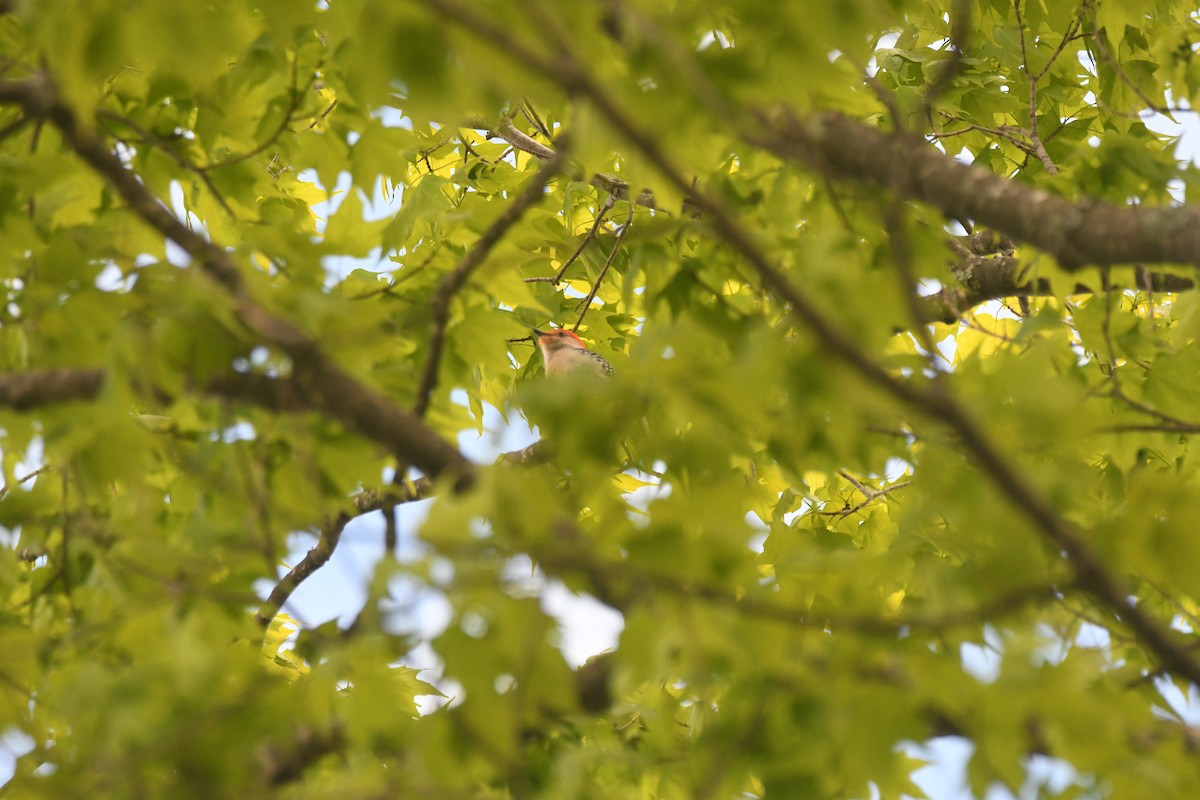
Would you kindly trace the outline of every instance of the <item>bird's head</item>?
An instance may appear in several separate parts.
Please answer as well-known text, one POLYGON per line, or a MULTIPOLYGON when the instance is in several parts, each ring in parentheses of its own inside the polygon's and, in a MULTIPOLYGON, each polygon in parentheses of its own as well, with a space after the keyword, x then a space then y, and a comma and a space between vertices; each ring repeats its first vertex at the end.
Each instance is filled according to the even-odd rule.
POLYGON ((545 331, 533 328, 532 332, 537 338, 538 343, 545 354, 568 348, 579 349, 586 349, 586 345, 575 332, 564 329, 560 329, 545 331))

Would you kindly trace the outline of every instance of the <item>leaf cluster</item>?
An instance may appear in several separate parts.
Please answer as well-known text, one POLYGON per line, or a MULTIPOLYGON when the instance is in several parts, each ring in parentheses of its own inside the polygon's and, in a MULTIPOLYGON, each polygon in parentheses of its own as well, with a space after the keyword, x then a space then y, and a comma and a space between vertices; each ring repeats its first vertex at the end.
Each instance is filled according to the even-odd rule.
POLYGON ((1036 756, 1056 759, 1072 796, 1193 796, 1200 783, 1195 751, 1197 580, 1198 309, 1194 289, 1196 165, 1177 160, 1167 128, 1200 92, 1193 9, 1177 2, 877 0, 831 3, 492 2, 104 3, 0 3, 0 564, 0 735, 14 763, 4 791, 20 797, 781 797, 920 796, 912 744, 952 735, 971 742, 970 791, 1022 791, 1036 756), (605 382, 545 380, 530 327, 574 328, 617 372, 605 382), (552 598, 573 594, 604 603, 624 628, 585 664, 564 657, 571 625, 552 598), (303 617, 315 585, 363 552, 368 565, 338 589, 362 597, 340 625, 303 617), (495 458, 527 426, 542 442, 495 458))

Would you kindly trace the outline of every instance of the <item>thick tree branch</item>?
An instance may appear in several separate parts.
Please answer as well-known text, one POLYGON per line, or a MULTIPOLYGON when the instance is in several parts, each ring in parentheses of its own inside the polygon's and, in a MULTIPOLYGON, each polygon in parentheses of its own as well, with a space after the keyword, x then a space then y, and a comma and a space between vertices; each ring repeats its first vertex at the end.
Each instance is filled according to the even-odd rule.
MULTIPOLYGON (((987 301, 1011 298, 1095 294, 1098 290, 1094 285, 1080 282, 1056 290, 1047 278, 1032 278, 1033 265, 1014 256, 1010 252, 983 256, 960 245, 952 247, 960 259, 951 266, 951 271, 961 283, 961 287, 946 287, 936 293, 918 298, 919 314, 927 322, 955 323, 966 311, 987 301)), ((1135 267, 1132 281, 1125 285, 1113 284, 1113 290, 1130 289, 1145 292, 1172 293, 1195 290, 1195 280, 1166 272, 1154 272, 1141 267, 1135 267)))
MULTIPOLYGON (((1034 604, 1059 600, 1062 596, 1061 589, 1051 584, 1030 585, 1004 593, 978 606, 935 615, 901 614, 841 613, 827 609, 815 610, 810 606, 790 606, 772 597, 772 590, 738 592, 728 586, 709 585, 674 575, 649 570, 625 560, 615 560, 598 552, 587 537, 571 523, 559 523, 555 538, 529 544, 528 551, 539 565, 553 574, 585 576, 597 598, 625 614, 651 593, 662 593, 731 609, 748 618, 772 621, 794 628, 853 632, 865 635, 895 636, 905 630, 937 633, 957 628, 981 625, 1034 604)), ((909 483, 905 482, 880 490, 871 490, 873 500, 909 483)))
POLYGON ((549 160, 555 156, 555 150, 550 147, 539 142, 521 131, 512 123, 511 118, 506 117, 498 128, 489 132, 502 139, 517 149, 543 160, 549 160))
POLYGON ((290 378, 275 378, 256 373, 231 372, 213 377, 200 391, 232 400, 249 402, 274 412, 300 412, 312 410, 312 406, 308 403, 296 384, 290 378))
POLYGON ((79 400, 92 400, 99 394, 105 379, 105 372, 97 369, 76 370, 64 368, 49 370, 39 370, 0 376, 0 406, 22 411, 37 407, 79 400))
MULTIPOLYGON (((1036 491, 965 410, 939 383, 923 390, 888 373, 880 377, 877 364, 836 330, 769 260, 734 218, 714 199, 695 194, 695 198, 729 244, 739 251, 777 294, 791 305, 795 314, 828 347, 865 378, 926 417, 943 422, 959 436, 964 449, 1012 505, 1026 517, 1050 544, 1066 555, 1076 575, 1076 583, 1123 621, 1147 649, 1155 654, 1167 669, 1194 682, 1200 682, 1200 666, 1176 636, 1130 599, 1126 590, 1087 546, 1081 532, 1073 527, 1036 491)), ((671 166, 654 142, 623 118, 616 119, 614 125, 633 134, 632 141, 678 187, 687 187, 686 179, 671 166)), ((588 85, 588 93, 596 92, 597 102, 606 115, 621 114, 595 86, 588 85)), ((971 177, 987 185, 1008 183, 982 170, 970 168, 976 174, 971 177)), ((1049 202, 1071 204, 1034 189, 1049 202)), ((1110 209, 1116 216, 1139 209, 1114 209, 1110 209)))
POLYGON ((414 416, 397 408, 384 397, 352 377, 325 355, 316 342, 290 322, 275 316, 254 301, 230 253, 180 222, 75 114, 61 99, 50 76, 41 73, 21 80, 0 81, 0 102, 19 103, 28 114, 47 119, 60 131, 67 145, 115 189, 135 214, 189 254, 202 271, 227 290, 234 301, 234 313, 247 328, 287 353, 292 363, 292 379, 313 408, 345 424, 348 428, 389 448, 402 462, 413 464, 432 477, 452 473, 459 488, 465 488, 473 478, 473 465, 459 452, 414 416))
POLYGON ((903 132, 887 133, 834 112, 801 115, 784 108, 759 115, 759 125, 745 138, 787 160, 800 163, 836 180, 851 180, 883 188, 905 198, 925 203, 954 218, 970 219, 1032 245, 1053 256, 1064 269, 1077 270, 1089 265, 1103 266, 1152 262, 1200 265, 1200 211, 1190 207, 1119 206, 1091 199, 1077 203, 1031 186, 1003 178, 983 168, 961 163, 932 147, 921 137, 903 132))
POLYGON ((340 725, 334 724, 328 729, 322 731, 306 725, 295 727, 291 740, 282 744, 265 744, 257 751, 257 759, 264 783, 272 787, 278 787, 300 779, 306 770, 327 754, 339 752, 347 742, 340 725))
MULTIPOLYGON (((22 411, 67 402, 95 400, 104 384, 107 373, 98 369, 59 369, 33 371, 0 376, 0 407, 7 407, 22 411)), ((274 412, 296 413, 316 410, 297 384, 290 378, 274 378, 259 374, 234 372, 213 377, 197 391, 233 401, 248 402, 274 412)), ((397 504, 432 496, 432 481, 420 477, 408 487, 383 497, 366 494, 355 501, 359 513, 381 509, 386 503, 397 504)), ((497 463, 528 467, 552 460, 553 454, 547 442, 540 440, 520 450, 499 454, 497 463)), ((161 399, 169 401, 169 396, 158 393, 161 399)))
POLYGON ((520 450, 499 454, 496 463, 520 466, 533 466, 550 462, 554 456, 553 450, 544 438, 520 450))
MULTIPOLYGON (((1006 253, 958 245, 957 240, 950 240, 958 259, 950 268, 962 285, 917 298, 921 320, 951 324, 960 319, 965 312, 985 301, 1018 297, 1054 296, 1055 290, 1047 279, 1027 280, 1031 265, 1013 257, 1011 245, 1006 253)), ((1190 291, 1195 287, 1194 281, 1179 275, 1150 271, 1137 266, 1137 275, 1131 288, 1147 291, 1166 292, 1190 291)), ((552 156, 555 151, 524 135, 509 122, 494 133, 520 149, 542 159, 552 156)), ((615 187, 622 196, 627 188, 626 182, 613 178, 617 183, 592 181, 597 187, 611 190, 615 187)), ((568 267, 596 233, 594 226, 564 266, 568 267)), ((1066 294, 1091 294, 1094 288, 1078 282, 1066 294)), ((561 277, 561 270, 557 276, 525 278, 526 282, 557 282, 561 277)), ((640 198, 638 204, 654 207, 652 198, 640 198)), ((609 200, 616 200, 617 194, 610 194, 609 200)), ((942 137, 964 132, 956 131, 942 137)), ((999 135, 1004 132, 991 130, 999 135)))

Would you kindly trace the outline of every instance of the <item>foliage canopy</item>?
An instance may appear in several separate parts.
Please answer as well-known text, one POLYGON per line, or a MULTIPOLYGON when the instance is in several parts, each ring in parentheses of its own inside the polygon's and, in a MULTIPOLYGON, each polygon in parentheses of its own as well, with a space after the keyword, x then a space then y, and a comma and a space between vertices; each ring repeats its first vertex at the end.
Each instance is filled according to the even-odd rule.
POLYGON ((8 797, 848 797, 916 795, 912 744, 952 734, 972 743, 971 790, 1023 786, 1033 756, 1057 758, 1075 796, 1196 797, 1200 775, 1185 699, 1199 684, 1200 466, 1189 450, 1200 427, 1200 314, 1192 271, 1200 261, 1197 167, 1175 159, 1171 124, 1200 92, 1195 11, 1172 0, 847 0, 838 3, 440 0, 291 2, 0 2, 0 283, 0 424, 4 488, 0 494, 0 731, 17 755, 8 797), (366 604, 352 625, 295 629, 287 598, 334 554, 346 523, 367 513, 386 519, 366 604), (559 627, 538 593, 552 579, 623 614, 620 643, 577 670, 558 651, 559 627), (609 382, 547 385, 527 330, 550 323, 575 328, 618 369, 609 382), (455 445, 492 407, 537 424, 544 441, 484 467, 455 445), (424 642, 404 602, 436 595, 450 608, 449 622, 424 642), (395 507, 421 500, 430 509, 418 532, 396 530, 395 507), (401 533, 421 543, 397 555, 401 533))

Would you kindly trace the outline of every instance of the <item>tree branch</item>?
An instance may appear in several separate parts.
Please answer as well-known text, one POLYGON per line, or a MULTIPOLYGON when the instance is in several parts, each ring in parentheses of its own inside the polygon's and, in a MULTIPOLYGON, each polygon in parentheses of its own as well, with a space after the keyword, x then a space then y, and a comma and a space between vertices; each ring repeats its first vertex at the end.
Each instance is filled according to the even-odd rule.
MULTIPOLYGON (((1042 163, 1048 174, 1053 175, 1059 174, 1059 169, 1053 162, 1046 150, 1038 128, 1037 103, 1037 86, 1040 76, 1044 71, 1037 76, 1032 74, 1028 57, 1025 27, 1021 11, 1021 0, 1012 0, 1019 40, 1022 63, 1022 67, 1027 79, 1028 87, 1028 100, 1030 119, 1029 137, 1035 154, 1042 163)), ((1049 64, 1054 63, 1052 58, 1049 64)))
POLYGON ((784 159, 800 163, 832 179, 856 181, 891 191, 902 197, 926 203, 953 218, 970 219, 1032 245, 1055 258, 1064 269, 1075 271, 1089 265, 1101 266, 1153 262, 1200 265, 1200 211, 1191 207, 1120 206, 1091 199, 1076 203, 1046 191, 1000 177, 981 167, 964 164, 933 148, 922 137, 902 132, 887 133, 834 112, 800 115, 786 109, 759 113, 759 123, 744 138, 784 159))
POLYGON ((234 301, 234 313, 243 325, 287 353, 292 363, 292 379, 311 406, 362 435, 383 445, 404 462, 415 465, 429 475, 453 474, 457 488, 465 488, 473 481, 474 468, 466 458, 416 417, 395 407, 388 400, 347 373, 323 353, 316 342, 290 322, 275 316, 254 301, 227 249, 208 240, 179 221, 91 130, 82 125, 72 109, 62 101, 49 74, 40 73, 22 80, 0 81, 0 102, 19 103, 28 114, 48 119, 61 133, 67 145, 111 185, 137 216, 186 251, 204 273, 228 291, 234 301))
MULTIPOLYGON (((508 117, 497 127, 477 119, 468 120, 465 124, 473 129, 486 131, 489 135, 503 140, 518 150, 544 160, 553 157, 556 150, 535 140, 518 129, 508 117)), ((598 172, 587 179, 590 184, 619 200, 628 200, 634 204, 649 208, 656 208, 653 193, 644 190, 636 194, 631 194, 629 184, 624 180, 615 176, 598 172)), ((579 179, 585 178, 580 172, 571 172, 572 176, 579 179)))
POLYGON ((340 751, 346 745, 346 739, 339 724, 335 723, 326 730, 319 730, 307 725, 300 725, 294 729, 292 739, 285 744, 265 744, 257 751, 257 759, 263 780, 268 786, 277 787, 301 779, 305 771, 323 756, 340 751))
POLYGON ((851 507, 848 500, 842 509, 834 511, 822 511, 816 512, 823 516, 832 516, 843 517, 851 515, 861 510, 878 498, 884 497, 893 492, 911 485, 913 481, 907 480, 893 483, 880 489, 874 489, 866 485, 844 470, 839 470, 838 474, 846 480, 863 495, 863 500, 851 507))
POLYGON ((453 271, 442 280, 430 302, 432 319, 429 350, 417 392, 413 413, 420 419, 427 411, 432 393, 437 384, 437 376, 449 318, 449 304, 455 294, 462 289, 471 276, 484 262, 490 252, 505 234, 523 215, 527 210, 544 196, 545 188, 559 173, 566 161, 561 145, 521 193, 489 227, 453 271))
MULTIPOLYGON (((1017 259, 1010 251, 987 255, 974 252, 952 239, 951 248, 960 258, 950 268, 963 287, 946 287, 935 293, 917 298, 920 318, 926 322, 955 323, 968 310, 986 301, 1010 298, 1095 294, 1097 290, 1090 284, 1079 282, 1056 291, 1047 278, 1028 279, 1033 264, 1017 259)), ((1194 290, 1196 285, 1193 279, 1166 272, 1152 272, 1137 265, 1132 281, 1127 285, 1112 284, 1114 290, 1129 289, 1146 292, 1174 293, 1194 290)))
MULTIPOLYGON (((845 118, 839 120, 853 134, 862 134, 866 141, 848 143, 839 142, 835 134, 826 137, 834 165, 822 170, 828 178, 861 181, 896 189, 912 183, 907 177, 886 178, 893 165, 902 170, 917 152, 932 163, 921 171, 931 175, 936 185, 916 193, 899 192, 903 196, 928 202, 952 217, 973 219, 1033 244, 1059 258, 1061 266, 1078 270, 1087 262, 1071 262, 1062 256, 1073 252, 1055 231, 1055 219, 1031 212, 1016 224, 999 225, 1023 204, 1039 198, 1050 203, 1050 210, 1069 220, 1075 217, 1076 205, 1046 192, 1012 182, 976 167, 968 167, 929 147, 914 135, 898 145, 896 155, 873 158, 870 152, 882 140, 906 137, 885 133, 845 118), (987 191, 1003 190, 1005 198, 992 202, 963 190, 946 199, 937 187, 953 186, 962 181, 962 170, 974 170, 987 191), (986 206, 981 213, 974 205, 981 203, 986 206), (1030 231, 1040 232, 1035 242, 1030 231)), ((1188 231, 1188 226, 1200 226, 1200 212, 1180 210, 1098 205, 1105 214, 1088 218, 1088 228, 1077 233, 1093 263, 1134 263, 1161 260, 1200 265, 1200 253, 1187 253, 1192 238, 1200 240, 1200 235, 1188 231), (1120 230, 1141 230, 1140 241, 1151 249, 1144 257, 1131 246, 1107 248, 1091 227, 1110 224, 1110 215, 1120 218, 1120 230), (1163 228, 1179 232, 1182 240, 1168 245, 1176 258, 1160 259, 1154 253, 1162 247, 1154 238, 1154 231, 1163 228), (1142 219, 1122 217, 1128 212, 1142 219)), ((964 285, 962 289, 949 288, 918 300, 922 318, 928 322, 954 323, 969 309, 987 300, 1050 295, 1056 293, 1047 280, 1025 282, 1026 267, 1013 257, 966 251, 951 269, 964 285)), ((1193 290, 1195 283, 1191 279, 1167 273, 1151 273, 1139 266, 1134 288, 1170 292, 1193 290)), ((505 130, 496 135, 538 157, 546 157, 554 151, 524 135, 509 123, 509 128, 537 147, 524 148, 517 144, 523 140, 505 130)), ((628 185, 615 177, 612 182, 592 180, 594 184, 624 198, 628 185)), ((801 144, 778 141, 766 148, 774 151, 802 149, 801 144)), ((1077 284, 1067 293, 1086 294, 1095 290, 1084 284, 1077 284)), ((811 159, 826 164, 819 149, 799 160, 811 159)), ((1085 207, 1096 212, 1098 203, 1089 202, 1085 207)), ((642 203, 643 197, 634 202, 653 207, 653 201, 642 203)))
POLYGON ((206 393, 234 400, 246 401, 275 412, 302 412, 312 410, 312 405, 308 403, 296 383, 289 378, 275 378, 256 373, 232 372, 212 377, 201 390, 206 393))
POLYGON ((577 332, 594 299, 604 278, 609 270, 622 244, 626 234, 632 225, 633 218, 632 213, 620 228, 612 249, 591 288, 588 295, 580 302, 581 311, 572 329, 577 332))
POLYGON ((535 140, 521 131, 512 123, 511 118, 506 116, 498 129, 489 131, 510 144, 517 149, 544 160, 548 160, 554 157, 556 153, 554 149, 535 140))
POLYGON ((277 583, 266 600, 260 607, 256 617, 261 626, 266 627, 276 615, 294 592, 304 581, 328 561, 336 549, 345 526, 353 517, 348 513, 343 512, 325 523, 322 527, 318 541, 294 567, 277 583))
POLYGON ((142 142, 157 149, 177 164, 181 168, 195 173, 229 217, 236 220, 237 216, 204 168, 194 164, 175 148, 158 136, 145 129, 134 120, 111 111, 100 111, 97 116, 117 123, 128 128, 140 137, 142 142))
MULTIPOLYGON (((581 532, 563 525, 560 534, 550 545, 530 548, 530 554, 542 568, 559 573, 579 573, 587 578, 595 595, 614 608, 626 613, 651 590, 730 609, 748 618, 773 621, 793 628, 843 630, 865 635, 894 636, 907 629, 937 633, 957 628, 983 624, 1037 602, 1055 600, 1061 597, 1060 589, 1050 584, 1032 585, 1012 590, 976 607, 934 615, 903 615, 847 614, 789 606, 770 598, 771 592, 739 592, 729 587, 709 585, 645 569, 624 560, 613 560, 589 549, 581 532)), ((876 493, 885 494, 899 485, 876 493)))
POLYGON ((353 498, 353 510, 346 510, 327 520, 322 526, 318 542, 306 554, 275 586, 256 614, 257 621, 264 627, 268 625, 299 586, 329 560, 339 543, 341 535, 346 525, 357 516, 424 498, 430 494, 432 486, 428 480, 417 480, 410 488, 406 488, 400 493, 389 493, 382 495, 367 490, 353 498))
MULTIPOLYGON (((98 369, 65 369, 39 370, 0 376, 0 406, 23 411, 64 402, 95 400, 104 384, 107 373, 98 369)), ((247 402, 275 412, 294 413, 316 410, 291 378, 275 378, 259 374, 233 372, 214 377, 197 391, 235 401, 247 402)), ((520 450, 499 454, 496 463, 520 466, 531 466, 551 461, 553 454, 547 442, 540 440, 520 450)), ((397 504, 432 496, 433 486, 429 479, 419 478, 400 494, 390 494, 371 502, 369 507, 362 506, 363 499, 357 500, 359 513, 382 508, 384 503, 397 504)), ((166 401, 171 397, 153 391, 166 401)))
MULTIPOLYGON (((218 161, 196 166, 197 171, 203 173, 231 166, 250 159, 260 154, 273 145, 289 128, 304 96, 312 87, 316 79, 316 73, 310 73, 307 84, 303 89, 299 89, 298 65, 293 59, 292 68, 291 83, 289 87, 287 107, 275 129, 263 141, 247 151, 231 155, 218 161)), ((332 110, 332 105, 325 113, 326 115, 332 110)))
POLYGON ((38 370, 0 376, 0 406, 22 411, 42 406, 79 400, 92 400, 98 395, 105 381, 105 372, 98 369, 77 370, 62 368, 49 370, 38 370))
POLYGON ((543 276, 529 277, 523 279, 526 283, 546 282, 553 283, 557 288, 569 267, 576 261, 586 247, 596 236, 608 212, 614 207, 616 200, 614 195, 608 194, 602 207, 598 210, 593 224, 573 252, 564 262, 554 276, 547 277, 543 276))

